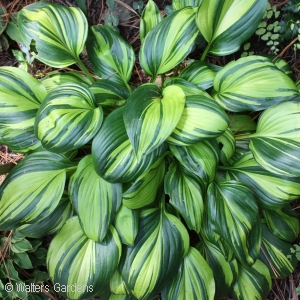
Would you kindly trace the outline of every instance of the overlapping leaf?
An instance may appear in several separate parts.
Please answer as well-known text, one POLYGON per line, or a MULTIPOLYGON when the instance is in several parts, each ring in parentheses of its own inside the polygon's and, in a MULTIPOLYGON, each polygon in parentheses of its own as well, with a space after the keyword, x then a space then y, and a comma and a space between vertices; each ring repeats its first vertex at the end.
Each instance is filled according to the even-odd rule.
POLYGON ((144 40, 147 35, 150 31, 152 29, 160 22, 161 22, 163 18, 158 7, 153 0, 149 0, 142 13, 140 20, 140 39, 142 44, 144 40))
POLYGON ((216 71, 214 70, 214 66, 208 63, 200 61, 194 61, 186 67, 181 71, 179 77, 184 79, 196 85, 200 88, 204 90, 208 89, 213 86, 213 82, 216 75, 216 71))
POLYGON ((172 282, 167 285, 162 292, 162 300, 171 300, 175 299, 180 300, 187 300, 185 299, 194 300, 203 299, 212 300, 214 299, 215 289, 215 283, 213 278, 213 274, 212 270, 197 249, 190 247, 188 252, 184 258, 180 266, 179 271, 177 275, 172 282))
POLYGON ((47 265, 50 276, 53 282, 59 286, 80 286, 83 288, 66 288, 60 290, 61 294, 68 298, 75 299, 83 299, 95 295, 104 284, 108 282, 113 275, 117 267, 121 254, 121 243, 118 235, 115 229, 111 226, 105 239, 100 243, 87 238, 81 228, 77 215, 67 221, 57 236, 52 241, 49 248, 47 258, 47 265))
POLYGON ((205 187, 214 179, 219 159, 219 151, 217 142, 214 140, 196 143, 188 147, 185 146, 181 147, 173 145, 170 145, 170 149, 180 163, 188 170, 199 177, 199 181, 200 179, 205 187))
POLYGON ((225 168, 232 178, 239 180, 244 183, 252 190, 255 195, 260 207, 268 209, 280 208, 292 201, 297 199, 300 195, 300 184, 298 178, 285 177, 276 175, 265 170, 255 161, 252 154, 248 152, 240 157, 231 167, 225 168))
POLYGON ((150 76, 155 77, 168 71, 174 67, 184 59, 191 51, 199 31, 197 28, 195 21, 195 9, 188 7, 179 11, 175 11, 171 15, 164 19, 148 33, 139 53, 140 63, 144 71, 150 76))
POLYGON ((225 165, 227 165, 230 159, 233 155, 235 151, 236 145, 234 136, 232 132, 228 127, 225 132, 220 136, 216 138, 217 141, 221 147, 220 154, 220 161, 225 165))
POLYGON ((210 53, 220 56, 230 54, 237 51, 242 43, 250 38, 257 28, 259 23, 260 23, 267 5, 267 0, 203 0, 197 13, 196 22, 201 33, 209 44, 208 49, 210 53))
POLYGON ((248 133, 254 133, 256 130, 257 125, 256 124, 249 115, 237 114, 230 114, 229 116, 230 122, 229 126, 232 132, 235 133, 239 134, 248 133))
POLYGON ((208 212, 211 222, 213 222, 217 233, 222 237, 231 248, 240 263, 246 266, 250 266, 254 263, 258 256, 261 242, 261 227, 259 214, 259 210, 254 197, 250 189, 240 182, 236 181, 227 181, 217 184, 213 183, 209 185, 207 192, 208 199, 207 203, 208 207, 208 212))
POLYGON ((202 0, 172 0, 172 8, 175 10, 179 10, 188 6, 192 6, 199 7, 202 2, 202 0))
POLYGON ((163 157, 161 157, 149 168, 138 177, 130 187, 130 188, 123 193, 123 204, 127 207, 131 209, 136 209, 144 207, 154 202, 156 196, 156 192, 162 181, 164 177, 165 173, 165 162, 163 157))
POLYGON ((94 96, 88 89, 81 85, 73 83, 68 83, 59 86, 51 91, 47 96, 40 107, 35 120, 35 132, 37 136, 41 141, 44 147, 49 150, 59 152, 64 152, 76 149, 84 145, 92 139, 99 129, 102 123, 103 117, 103 112, 101 108, 96 106, 94 96))
POLYGON ((184 167, 180 167, 180 164, 174 162, 170 166, 164 182, 165 187, 165 191, 170 197, 170 204, 176 208, 176 209, 181 215, 185 221, 189 229, 194 230, 198 233, 200 232, 203 212, 202 185, 198 178, 194 174, 187 171, 184 167))
POLYGON ((300 158, 299 154, 300 148, 300 102, 299 100, 291 101, 282 103, 268 109, 259 118, 256 132, 249 136, 250 140, 249 148, 250 148, 256 161, 265 169, 271 172, 279 175, 295 177, 300 177, 300 158))
POLYGON ((272 283, 269 271, 265 264, 261 260, 256 260, 255 264, 251 268, 247 268, 239 264, 239 271, 237 280, 233 287, 233 288, 229 295, 234 300, 253 300, 254 298, 258 300, 265 300, 272 286, 272 283))
POLYGON ((86 45, 89 57, 93 65, 95 74, 104 79, 109 79, 109 80, 120 84, 127 85, 127 83, 131 77, 131 73, 135 62, 135 56, 132 48, 120 35, 116 30, 109 26, 103 25, 92 26, 87 43, 86 45))
POLYGON ((181 88, 184 92, 186 96, 203 95, 205 95, 209 97, 209 94, 208 94, 194 84, 182 78, 178 77, 171 77, 164 82, 164 87, 175 85, 181 88))
POLYGON ((222 253, 218 246, 206 240, 205 240, 197 247, 200 252, 206 260, 208 264, 212 270, 215 283, 215 299, 221 299, 227 295, 231 287, 235 282, 237 278, 238 270, 238 264, 236 259, 231 261, 227 261, 225 257, 222 253))
POLYGON ((186 104, 180 119, 172 133, 168 138, 167 141, 178 146, 185 146, 197 143, 204 140, 217 137, 223 134, 228 126, 229 120, 224 110, 208 95, 204 92, 199 91, 199 94, 194 96, 188 96, 186 99, 186 104))
POLYGON ((287 75, 282 72, 267 58, 260 56, 249 56, 229 63, 221 70, 217 74, 214 81, 214 90, 212 94, 213 98, 223 107, 229 111, 237 112, 250 110, 251 111, 256 111, 268 108, 278 103, 292 99, 298 94, 294 83, 287 75))
POLYGON ((1 217, 0 224, 0 230, 6 230, 15 229, 25 223, 33 223, 46 217, 54 211, 60 200, 64 189, 67 169, 76 167, 75 163, 71 163, 62 155, 42 151, 28 155, 16 166, 13 169, 6 178, 0 188, 0 213, 1 217))
POLYGON ((272 210, 263 210, 263 215, 269 229, 273 235, 280 239, 291 243, 296 240, 299 234, 300 229, 299 218, 297 212, 293 209, 291 205, 285 205, 282 209, 272 210))
POLYGON ((127 135, 123 118, 124 107, 121 107, 110 114, 105 120, 101 128, 93 140, 92 149, 92 153, 96 172, 107 181, 112 182, 128 182, 133 181, 144 172, 165 152, 166 148, 164 144, 159 147, 138 161, 127 135))
POLYGON ((83 230, 87 236, 89 238, 100 243, 105 237, 110 225, 114 219, 122 200, 122 185, 118 183, 109 183, 103 179, 95 172, 92 157, 91 155, 87 155, 79 162, 77 170, 72 176, 70 180, 69 189, 70 198, 78 217, 83 230))
POLYGON ((140 160, 143 156, 150 153, 162 144, 173 131, 181 117, 184 110, 185 100, 185 95, 182 89, 176 86, 168 86, 161 91, 155 84, 145 84, 136 89, 127 100, 124 111, 124 120, 128 136, 138 159, 140 160))
POLYGON ((141 212, 139 231, 134 246, 129 246, 124 249, 124 254, 122 257, 120 268, 122 277, 126 284, 127 289, 137 298, 141 300, 151 299, 159 293, 167 283, 171 281, 176 275, 181 263, 182 259, 189 249, 189 236, 183 224, 174 216, 168 213, 163 209, 152 209, 141 212))
POLYGON ((18 24, 22 39, 28 49, 30 49, 31 40, 34 40, 36 48, 38 52, 37 58, 44 63, 52 67, 61 68, 69 66, 79 61, 79 54, 83 51, 85 42, 87 37, 88 24, 84 14, 80 9, 74 7, 70 7, 44 2, 38 2, 27 6, 18 13, 18 24))

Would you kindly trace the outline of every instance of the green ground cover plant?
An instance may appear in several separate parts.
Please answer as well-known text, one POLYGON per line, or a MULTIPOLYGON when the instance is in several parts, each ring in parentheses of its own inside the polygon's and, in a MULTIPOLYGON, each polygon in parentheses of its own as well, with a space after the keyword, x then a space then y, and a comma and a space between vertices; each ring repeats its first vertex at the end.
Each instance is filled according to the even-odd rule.
MULTIPOLYGON (((53 285, 58 286, 61 295, 70 299, 83 299, 97 295, 103 299, 131 299, 152 300, 160 293, 162 299, 221 299, 228 294, 233 299, 266 299, 271 287, 271 278, 284 278, 293 272, 298 260, 289 252, 299 232, 299 220, 290 203, 300 197, 300 108, 299 81, 295 82, 285 61, 258 55, 249 55, 222 66, 206 62, 207 55, 223 56, 235 53, 256 31, 263 18, 267 5, 267 0, 173 0, 173 12, 164 18, 153 1, 149 0, 141 15, 140 36, 142 44, 137 56, 128 42, 112 27, 105 25, 89 26, 84 12, 80 9, 41 1, 24 7, 18 14, 16 27, 25 46, 41 62, 58 70, 39 80, 22 69, 14 67, 0 67, 0 142, 16 152, 25 154, 25 158, 11 170, 0 188, 0 231, 13 231, 13 240, 19 243, 55 233, 47 252, 46 266, 53 285), (137 60, 151 81, 134 88, 131 83, 132 71, 137 60), (193 60, 179 72, 180 65, 198 46, 199 39, 206 41, 198 60, 193 60), (86 49, 94 71, 90 73, 79 56, 86 49), (81 72, 63 70, 75 64, 81 72)), ((2 287, 8 283, 17 284, 18 278, 0 277, 2 287)), ((3 290, 0 296, 14 298, 3 290)))

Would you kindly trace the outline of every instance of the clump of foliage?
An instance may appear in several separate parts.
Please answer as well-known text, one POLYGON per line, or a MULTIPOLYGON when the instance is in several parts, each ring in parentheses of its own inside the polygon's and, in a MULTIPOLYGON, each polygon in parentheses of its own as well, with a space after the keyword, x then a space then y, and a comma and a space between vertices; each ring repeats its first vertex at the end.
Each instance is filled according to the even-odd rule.
POLYGON ((221 56, 232 54, 254 33, 266 10, 267 0, 202 0, 173 0, 174 12, 163 19, 154 1, 149 0, 141 16, 139 63, 143 71, 151 77, 151 81, 132 90, 130 80, 136 57, 132 48, 114 28, 104 25, 88 26, 86 18, 80 9, 42 2, 38 2, 23 8, 18 15, 18 29, 24 43, 29 50, 34 41, 37 59, 50 67, 62 69, 75 64, 84 72, 54 72, 40 81, 17 67, 0 67, 0 141, 14 151, 26 154, 24 159, 12 169, 0 188, 0 231, 13 230, 25 238, 56 233, 47 252, 47 268, 53 284, 62 287, 59 292, 69 299, 79 299, 99 295, 104 299, 152 299, 160 292, 162 299, 220 299, 228 294, 234 299, 265 299, 271 288, 271 279, 287 277, 294 269, 298 260, 286 258, 299 231, 299 220, 289 204, 300 196, 300 159, 300 98, 298 89, 283 67, 262 56, 248 56, 221 67, 205 62, 207 54, 221 56), (200 59, 192 62, 177 75, 178 66, 194 49, 199 35, 207 42, 200 59), (79 58, 85 46, 95 73, 90 73, 79 58), (157 76, 161 78, 161 87, 155 84, 157 76), (174 69, 174 77, 166 77, 174 69), (260 117, 256 123, 253 113, 260 117))

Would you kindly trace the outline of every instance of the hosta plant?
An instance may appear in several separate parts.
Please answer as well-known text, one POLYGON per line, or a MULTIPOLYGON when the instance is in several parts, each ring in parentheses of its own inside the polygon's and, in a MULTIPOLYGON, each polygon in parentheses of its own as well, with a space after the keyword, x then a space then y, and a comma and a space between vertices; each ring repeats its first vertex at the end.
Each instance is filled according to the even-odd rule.
POLYGON ((256 30, 266 9, 267 0, 233 0, 173 1, 174 12, 163 19, 154 1, 149 0, 141 16, 141 47, 138 53, 110 26, 97 25, 90 28, 81 9, 42 2, 26 6, 18 13, 18 27, 24 44, 36 52, 36 59, 51 67, 60 69, 76 64, 82 71, 56 71, 40 80, 15 67, 0 67, 0 122, 1 142, 14 151, 25 154, 25 158, 13 168, 0 188, 0 230, 14 230, 19 235, 32 238, 55 233, 47 253, 47 268, 53 284, 65 298, 78 299, 99 295, 103 299, 153 299, 160 293, 162 299, 220 299, 226 295, 236 299, 265 299, 271 287, 271 279, 286 277, 295 267, 297 260, 286 258, 299 231, 299 221, 290 203, 300 196, 300 105, 299 88, 280 66, 264 56, 248 56, 221 66, 214 65, 205 61, 208 54, 222 56, 234 53, 256 30), (130 79, 136 59, 150 80, 134 89, 130 79), (199 37, 206 41, 206 48, 178 74, 179 67, 194 50, 199 37), (79 57, 85 47, 94 70, 90 73, 79 57), (155 85, 157 76, 161 78, 161 85, 155 85))

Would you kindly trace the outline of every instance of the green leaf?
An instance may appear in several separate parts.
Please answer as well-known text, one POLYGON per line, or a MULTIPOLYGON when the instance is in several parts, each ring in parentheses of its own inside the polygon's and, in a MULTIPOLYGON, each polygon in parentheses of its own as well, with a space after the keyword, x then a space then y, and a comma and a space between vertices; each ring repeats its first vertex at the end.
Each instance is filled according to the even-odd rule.
POLYGON ((282 72, 267 58, 260 56, 249 56, 229 63, 221 70, 217 74, 214 81, 214 89, 212 95, 215 100, 223 107, 227 110, 237 112, 248 110, 255 111, 266 109, 278 103, 292 99, 298 94, 294 83, 287 75, 282 72))
POLYGON ((203 0, 201 5, 198 10, 196 20, 199 30, 209 44, 208 47, 210 53, 216 55, 221 56, 230 54, 239 50, 241 44, 249 39, 255 31, 261 21, 267 4, 267 0, 203 0))
POLYGON ((73 217, 67 221, 57 236, 52 241, 49 248, 47 258, 47 267, 53 283, 60 287, 60 293, 67 298, 76 299, 91 297, 96 294, 103 285, 108 282, 113 275, 117 267, 121 254, 121 243, 118 235, 115 229, 111 226, 105 239, 100 243, 87 238, 87 236, 82 231, 78 217, 73 217), (73 285, 84 287, 85 288, 67 289, 62 287, 72 286, 73 285))
POLYGON ((228 162, 233 155, 235 151, 235 145, 236 145, 234 136, 232 132, 228 127, 225 132, 220 136, 216 138, 216 139, 218 143, 221 148, 220 153, 220 160, 222 164, 226 165, 230 164, 228 162))
POLYGON ((239 264, 239 271, 237 280, 232 289, 229 295, 234 300, 253 300, 254 298, 258 300, 264 300, 270 292, 272 285, 270 274, 265 264, 261 261, 257 260, 251 268, 247 268, 239 264))
POLYGON ((213 278, 213 274, 212 270, 197 249, 190 247, 188 252, 184 258, 180 266, 179 271, 177 275, 170 284, 167 285, 162 292, 162 300, 171 300, 175 299, 180 300, 187 300, 185 299, 194 300, 203 299, 212 300, 214 299, 215 291, 215 283, 213 278))
MULTIPOLYGON (((124 280, 122 278, 120 273, 118 269, 117 269, 114 274, 112 278, 110 279, 109 286, 110 290, 113 294, 120 295, 127 295, 128 293, 124 280)), ((122 297, 121 299, 123 299, 122 297)), ((111 297, 110 298, 111 300, 111 297)))
POLYGON ((53 212, 57 205, 62 195, 65 184, 66 176, 66 170, 74 168, 74 164, 69 161, 62 155, 42 151, 28 155, 17 165, 13 169, 2 184, 0 188, 0 213, 1 217, 0 224, 0 230, 8 230, 15 229, 25 223, 33 223, 44 218, 53 212))
POLYGON ((225 112, 209 95, 204 92, 200 92, 198 95, 192 96, 187 96, 184 110, 178 123, 172 133, 167 139, 168 142, 179 146, 188 146, 210 138, 214 138, 223 134, 228 127, 229 121, 228 117, 225 112))
POLYGON ((108 79, 113 82, 125 85, 130 80, 132 71, 135 61, 135 56, 132 48, 119 34, 116 30, 109 26, 98 25, 92 27, 86 45, 89 57, 93 65, 95 74, 104 79, 108 79))
POLYGON ((199 32, 195 23, 195 9, 188 7, 174 12, 155 26, 147 35, 141 48, 139 54, 139 58, 141 66, 146 73, 155 78, 157 75, 165 73, 170 70, 183 60, 191 51, 194 45, 197 36, 199 32))
POLYGON ((263 216, 267 223, 269 229, 273 235, 282 240, 289 242, 295 241, 299 234, 299 218, 297 212, 293 209, 291 205, 285 205, 282 209, 272 210, 263 210, 263 216))
POLYGON ((71 65, 79 61, 79 54, 83 51, 85 42, 87 37, 88 24, 84 14, 80 9, 74 7, 70 7, 44 2, 39 2, 27 6, 18 13, 18 24, 22 39, 28 49, 30 48, 31 41, 35 40, 35 46, 38 52, 36 58, 48 65, 57 68, 63 68, 71 65))
POLYGON ((202 3, 202 0, 172 0, 172 8, 175 10, 179 10, 188 6, 192 6, 197 7, 202 3))
POLYGON ((40 143, 36 138, 33 131, 34 119, 38 110, 40 105, 47 93, 43 85, 37 80, 21 69, 13 67, 0 67, 0 104, 1 108, 0 117, 0 142, 9 146, 13 150, 20 150, 17 152, 25 153, 31 150, 34 150, 40 147, 40 143))
POLYGON ((79 218, 82 229, 89 239, 99 242, 103 241, 116 214, 121 204, 122 196, 122 185, 119 183, 109 183, 103 179, 95 172, 92 157, 92 155, 87 155, 79 162, 77 170, 71 177, 69 185, 69 194, 74 208, 79 218), (89 195, 87 198, 87 190, 89 195))
POLYGON ((202 192, 203 188, 201 183, 197 177, 193 174, 188 171, 183 167, 181 167, 179 163, 173 162, 169 168, 164 181, 165 191, 170 197, 170 203, 181 215, 185 221, 189 229, 194 230, 198 233, 200 232, 203 212, 203 205, 202 192))
POLYGON ((290 248, 292 248, 292 244, 281 240, 274 236, 269 230, 265 224, 263 224, 263 233, 261 249, 260 253, 259 258, 268 268, 272 278, 284 278, 293 272, 298 262, 295 256, 291 256, 290 248), (288 258, 288 255, 290 255, 291 259, 288 258))
POLYGON ((216 73, 212 68, 211 70, 211 64, 209 63, 204 62, 200 61, 194 61, 182 70, 179 76, 179 77, 184 79, 196 85, 200 88, 204 90, 206 90, 213 86, 213 83, 216 73))
POLYGON ((142 13, 140 20, 140 39, 142 44, 144 40, 147 35, 150 31, 152 29, 159 23, 163 20, 162 16, 158 7, 153 0, 149 0, 142 13))
POLYGON ((6 265, 6 269, 5 269, 7 277, 11 279, 12 280, 16 281, 20 281, 19 275, 14 266, 13 261, 12 259, 7 259, 5 262, 6 265))
POLYGON ((164 82, 164 87, 171 86, 176 86, 181 88, 184 92, 186 96, 195 96, 200 94, 201 95, 205 95, 209 97, 211 97, 209 95, 197 86, 194 84, 182 78, 178 77, 171 77, 164 82))
POLYGON ((261 240, 261 227, 259 214, 259 210, 254 197, 250 189, 240 182, 236 181, 226 181, 218 184, 213 183, 209 185, 207 193, 208 201, 207 200, 209 218, 215 227, 216 232, 225 240, 232 250, 241 264, 245 266, 251 266, 258 257, 261 240))
POLYGON ((170 145, 170 149, 179 162, 189 171, 198 176, 203 183, 205 188, 210 182, 212 182, 215 176, 216 170, 217 165, 219 160, 219 154, 217 142, 214 139, 209 141, 200 142, 187 147, 181 147, 173 145, 170 145))
POLYGON ((230 122, 229 126, 231 130, 234 134, 237 133, 241 134, 246 133, 254 133, 256 130, 256 123, 252 120, 251 116, 247 115, 234 114, 230 114, 229 116, 230 122))
POLYGON ((124 87, 124 86, 109 80, 102 79, 102 80, 95 82, 90 88, 91 92, 94 94, 95 100, 98 106, 106 106, 108 105, 113 106, 118 105, 118 104, 123 102, 128 98, 130 94, 127 88, 124 87))
POLYGON ((206 260, 213 272, 213 276, 215 281, 215 299, 221 299, 227 295, 231 287, 237 279, 238 269, 238 264, 236 259, 229 261, 227 261, 221 250, 218 247, 218 246, 204 239, 203 243, 197 246, 200 252, 206 260))
POLYGON ((148 154, 160 146, 172 132, 180 119, 184 109, 185 101, 185 95, 182 89, 176 86, 168 86, 161 91, 155 84, 144 84, 135 90, 128 99, 124 111, 124 120, 128 136, 139 161, 144 156, 148 154))
POLYGON ((23 269, 32 269, 33 267, 31 262, 27 253, 23 252, 24 253, 17 253, 15 254, 13 259, 15 264, 16 264, 23 269))
POLYGON ((110 182, 128 182, 133 181, 150 167, 166 150, 166 145, 162 145, 138 161, 127 135, 123 118, 124 107, 121 107, 112 112, 105 120, 101 128, 93 140, 92 147, 92 153, 96 172, 97 172, 99 176, 110 182))
POLYGON ((63 73, 61 72, 55 71, 53 72, 41 79, 42 84, 44 85, 47 91, 48 92, 61 85, 67 83, 76 83, 81 85, 85 87, 90 87, 91 83, 89 79, 83 75, 77 72, 73 71, 63 73))
POLYGON ((24 239, 21 240, 14 243, 11 243, 10 247, 12 251, 16 253, 20 253, 32 250, 32 246, 28 240, 24 239))
POLYGON ((103 117, 103 112, 101 107, 97 107, 92 93, 88 89, 81 85, 73 83, 67 83, 57 87, 50 92, 44 100, 37 114, 35 122, 35 132, 37 136, 41 141, 44 147, 49 150, 56 152, 64 152, 80 148, 92 139, 99 129, 102 123, 103 117))
POLYGON ((151 209, 142 212, 140 218, 139 231, 134 245, 125 247, 120 266, 121 275, 126 284, 127 289, 137 298, 141 300, 151 299, 157 295, 163 288, 163 287, 175 277, 180 266, 182 259, 189 249, 189 238, 188 233, 183 224, 174 216, 168 213, 163 209, 151 209))
POLYGON ((126 245, 134 245, 134 243, 136 236, 138 232, 139 214, 139 210, 133 210, 128 208, 124 205, 122 204, 119 210, 116 215, 114 222, 115 227, 117 230, 121 239, 122 243, 126 245))
POLYGON ((138 209, 147 206, 155 201, 156 193, 164 177, 165 173, 165 162, 163 157, 161 157, 150 167, 137 178, 130 187, 130 188, 126 190, 123 194, 123 203, 127 208, 132 209, 138 209))
POLYGON ((254 133, 249 136, 250 140, 249 148, 250 148, 256 161, 265 169, 278 175, 282 175, 292 177, 300 177, 300 159, 299 155, 300 145, 300 98, 296 100, 279 104, 266 110, 259 118, 256 133, 254 133))
POLYGON ((247 152, 239 158, 232 167, 227 167, 226 169, 232 179, 238 180, 246 184, 254 193, 260 207, 264 209, 279 209, 290 202, 297 199, 300 195, 300 184, 298 178, 294 178, 281 176, 271 173, 261 167, 256 161, 251 153, 247 152))
POLYGON ((66 192, 65 191, 59 203, 55 209, 51 214, 44 218, 40 220, 35 221, 34 223, 22 225, 14 231, 14 234, 19 234, 26 237, 34 238, 38 238, 55 233, 61 228, 66 221, 68 219, 72 216, 73 212, 72 204, 71 203, 66 192))

